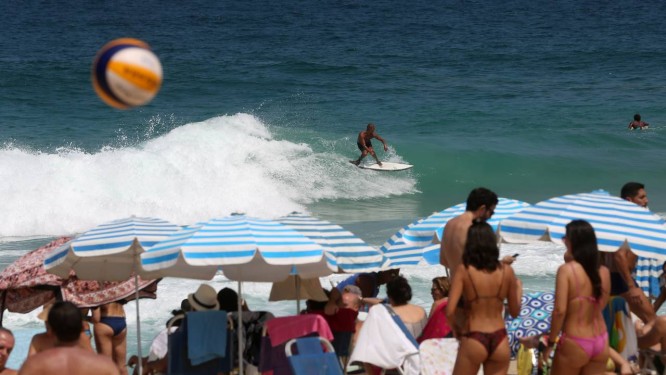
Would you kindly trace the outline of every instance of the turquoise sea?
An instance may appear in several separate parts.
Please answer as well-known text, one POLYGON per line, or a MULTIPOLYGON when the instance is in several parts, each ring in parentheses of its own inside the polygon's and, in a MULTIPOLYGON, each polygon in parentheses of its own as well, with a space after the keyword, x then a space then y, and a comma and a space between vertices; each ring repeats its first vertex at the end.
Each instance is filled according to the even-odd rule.
MULTIPOLYGON (((133 215, 160 217, 183 225, 239 211, 272 218, 298 209, 342 225, 377 247, 399 228, 415 219, 464 201, 470 189, 483 185, 503 196, 533 203, 558 195, 604 189, 616 195, 623 183, 634 179, 646 184, 652 211, 666 214, 666 73, 666 37, 661 26, 666 4, 660 1, 448 1, 322 1, 62 2, 5 0, 0 6, 0 267, 58 235, 79 233, 103 222, 133 215), (133 37, 149 42, 164 66, 164 83, 159 95, 147 106, 126 111, 113 110, 98 99, 90 83, 90 66, 98 48, 118 37, 133 37), (346 162, 357 156, 355 137, 371 121, 391 147, 381 158, 415 164, 410 172, 380 173, 357 169, 346 162), (625 128, 635 112, 652 125, 648 131, 630 131, 625 128)), ((503 246, 502 253, 521 253, 515 268, 529 290, 550 290, 563 250, 553 245, 503 246)), ((168 279, 161 282, 157 301, 141 301, 143 350, 181 299, 195 290, 199 282, 168 279)), ((33 314, 6 314, 3 324, 17 332, 18 344, 9 364, 20 367, 30 336, 42 328, 33 314)), ((439 266, 403 269, 414 288, 416 304, 430 306, 429 279, 444 272, 439 266)), ((269 285, 245 283, 244 293, 253 309, 271 309, 282 315, 294 312, 294 303, 266 303, 269 285)), ((134 354, 136 323, 131 318, 128 352, 134 354)), ((211 283, 217 288, 233 284, 220 275, 211 283)), ((134 303, 128 304, 127 314, 133 317, 134 303)))

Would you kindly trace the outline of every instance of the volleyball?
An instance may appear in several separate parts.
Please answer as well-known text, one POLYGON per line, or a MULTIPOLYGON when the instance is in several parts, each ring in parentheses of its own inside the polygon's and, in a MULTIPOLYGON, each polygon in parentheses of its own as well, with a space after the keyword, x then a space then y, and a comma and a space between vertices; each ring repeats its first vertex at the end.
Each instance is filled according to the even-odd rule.
POLYGON ((100 49, 93 62, 92 73, 93 86, 97 94, 106 104, 119 109, 125 109, 146 104, 152 100, 159 90, 162 82, 162 67, 160 61, 145 42, 130 38, 121 38, 109 42, 100 49))

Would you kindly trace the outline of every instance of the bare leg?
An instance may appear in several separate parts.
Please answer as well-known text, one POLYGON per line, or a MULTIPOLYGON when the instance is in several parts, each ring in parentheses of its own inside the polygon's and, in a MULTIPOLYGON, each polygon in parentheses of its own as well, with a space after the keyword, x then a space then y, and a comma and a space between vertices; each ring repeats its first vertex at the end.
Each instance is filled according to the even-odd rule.
POLYGON ((121 372, 121 375, 127 375, 127 367, 125 366, 126 360, 126 341, 127 329, 125 328, 121 333, 116 336, 112 337, 112 358, 119 368, 121 372))
POLYGON ((367 156, 368 152, 369 151, 363 150, 362 153, 356 161, 352 161, 350 160, 351 163, 357 165, 357 166, 361 164, 359 163, 367 156))
POLYGON ((467 338, 462 338, 461 340, 454 367, 453 375, 466 375, 478 373, 480 366, 487 358, 487 354, 485 348, 478 341, 467 338))
POLYGON ((497 347, 491 356, 485 361, 484 366, 484 375, 494 375, 507 374, 509 368, 510 362, 510 351, 508 343, 508 338, 505 338, 497 347))

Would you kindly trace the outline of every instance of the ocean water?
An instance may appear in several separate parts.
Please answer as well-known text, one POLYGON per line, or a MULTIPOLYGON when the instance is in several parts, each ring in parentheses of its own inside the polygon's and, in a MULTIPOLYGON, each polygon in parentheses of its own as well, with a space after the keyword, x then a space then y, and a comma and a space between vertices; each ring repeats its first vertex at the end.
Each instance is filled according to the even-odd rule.
MULTIPOLYGON (((616 195, 623 183, 634 179, 646 184, 652 211, 666 213, 665 166, 666 98, 666 37, 659 25, 666 8, 663 2, 523 1, 372 1, 139 2, 89 3, 8 0, 0 4, 0 255, 2 266, 58 235, 78 233, 103 222, 132 215, 157 216, 183 225, 239 211, 271 218, 299 209, 342 225, 377 247, 404 224, 463 201, 472 187, 487 186, 502 196, 534 203, 557 195, 605 189, 616 195), (109 108, 97 98, 90 83, 90 67, 97 49, 118 37, 136 37, 150 44, 164 65, 164 86, 149 105, 124 112, 109 108), (386 174, 360 170, 345 162, 358 156, 354 138, 371 121, 391 146, 381 159, 415 164, 412 171, 386 174), (625 128, 635 112, 641 114, 651 129, 631 132, 625 128)), ((563 250, 547 243, 524 246, 502 246, 502 253, 521 253, 515 267, 527 290, 550 290, 563 250)), ((167 279, 161 283, 156 301, 140 301, 144 351, 172 308, 199 284, 195 281, 167 279)), ((34 314, 7 314, 3 323, 20 337, 10 364, 20 366, 29 337, 42 328, 34 314)), ((444 272, 439 266, 402 270, 414 287, 414 302, 428 307, 430 279, 444 272)), ((294 302, 266 303, 269 285, 247 283, 242 288, 252 308, 269 308, 282 315, 294 312, 294 302)), ((130 319, 129 353, 135 352, 135 322, 130 319)), ((233 284, 220 275, 210 282, 217 288, 233 284)), ((336 282, 344 276, 333 275, 322 283, 336 282)), ((127 314, 133 316, 134 304, 128 304, 127 314)))

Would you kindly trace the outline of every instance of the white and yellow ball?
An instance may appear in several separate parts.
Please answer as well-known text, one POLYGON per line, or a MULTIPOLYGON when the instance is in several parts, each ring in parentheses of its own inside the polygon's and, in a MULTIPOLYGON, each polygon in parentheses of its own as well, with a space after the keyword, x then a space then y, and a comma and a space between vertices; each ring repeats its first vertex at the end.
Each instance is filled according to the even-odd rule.
POLYGON ((94 88, 99 97, 110 106, 121 109, 125 109, 146 104, 152 100, 159 90, 162 82, 162 67, 160 61, 147 44, 139 40, 130 38, 120 38, 107 43, 97 54, 94 61, 92 71, 92 79, 94 88))

